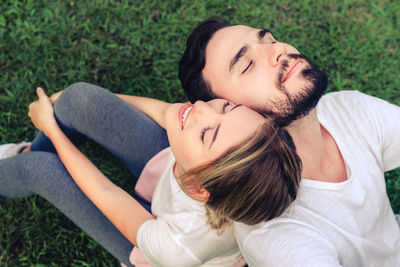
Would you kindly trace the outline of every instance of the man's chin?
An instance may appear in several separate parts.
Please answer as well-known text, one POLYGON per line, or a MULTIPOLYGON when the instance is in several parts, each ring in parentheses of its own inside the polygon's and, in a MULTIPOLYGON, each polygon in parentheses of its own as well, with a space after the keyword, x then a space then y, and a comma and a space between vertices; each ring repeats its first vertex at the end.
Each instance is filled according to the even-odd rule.
POLYGON ((304 87, 295 95, 287 94, 287 100, 269 104, 270 109, 263 110, 265 115, 271 117, 279 127, 285 127, 294 121, 302 118, 306 116, 315 108, 323 94, 326 90, 328 81, 325 73, 314 67, 315 68, 308 68, 302 71, 302 76, 311 83, 309 85, 304 87))

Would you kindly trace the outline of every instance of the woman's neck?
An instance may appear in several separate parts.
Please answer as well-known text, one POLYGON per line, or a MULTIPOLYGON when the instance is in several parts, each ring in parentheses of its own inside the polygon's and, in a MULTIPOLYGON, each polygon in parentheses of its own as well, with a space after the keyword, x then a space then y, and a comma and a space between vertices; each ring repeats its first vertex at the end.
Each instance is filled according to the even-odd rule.
MULTIPOLYGON (((176 160, 173 167, 173 173, 175 177, 179 177, 183 175, 185 172, 183 168, 179 164, 176 160)), ((179 180, 178 178, 177 180, 179 180)))

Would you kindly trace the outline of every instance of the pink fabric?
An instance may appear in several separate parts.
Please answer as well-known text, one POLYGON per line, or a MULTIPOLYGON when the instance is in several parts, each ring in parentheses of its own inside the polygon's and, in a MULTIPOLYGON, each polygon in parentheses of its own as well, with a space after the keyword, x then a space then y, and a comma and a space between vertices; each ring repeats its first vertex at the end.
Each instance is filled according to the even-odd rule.
MULTIPOLYGON (((135 187, 135 192, 143 198, 149 202, 151 202, 154 190, 165 168, 168 158, 171 149, 168 147, 161 151, 148 161, 143 170, 141 174, 135 187)), ((136 267, 153 267, 144 258, 140 251, 137 247, 134 247, 130 255, 129 261, 136 267)), ((243 267, 246 263, 243 256, 239 261, 228 267, 243 267)), ((124 265, 121 263, 123 267, 124 265)))
POLYGON ((152 158, 148 161, 143 170, 136 184, 135 189, 136 194, 137 194, 149 202, 151 202, 154 190, 165 168, 168 157, 171 150, 170 147, 168 147, 158 153, 152 158))
POLYGON ((242 256, 236 263, 228 267, 244 267, 246 264, 246 262, 244 258, 242 256))
POLYGON ((147 262, 144 258, 140 251, 137 247, 134 247, 134 248, 131 253, 129 259, 132 264, 136 267, 152 267, 152 265, 147 262))
MULTIPOLYGON (((135 187, 135 193, 141 196, 141 197, 151 203, 154 190, 165 168, 168 158, 171 149, 168 147, 158 153, 152 158, 148 161, 141 173, 135 187)), ((129 259, 132 264, 136 267, 153 267, 144 258, 139 249, 135 246, 132 251, 129 259)))

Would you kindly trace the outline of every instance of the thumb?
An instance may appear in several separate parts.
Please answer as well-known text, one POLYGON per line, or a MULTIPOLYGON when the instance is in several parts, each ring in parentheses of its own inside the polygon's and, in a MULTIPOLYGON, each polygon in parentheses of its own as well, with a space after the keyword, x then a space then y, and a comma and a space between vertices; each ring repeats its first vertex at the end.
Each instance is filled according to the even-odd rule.
POLYGON ((37 93, 37 97, 38 95, 39 99, 44 96, 46 96, 45 92, 44 91, 41 87, 38 87, 36 91, 37 93))

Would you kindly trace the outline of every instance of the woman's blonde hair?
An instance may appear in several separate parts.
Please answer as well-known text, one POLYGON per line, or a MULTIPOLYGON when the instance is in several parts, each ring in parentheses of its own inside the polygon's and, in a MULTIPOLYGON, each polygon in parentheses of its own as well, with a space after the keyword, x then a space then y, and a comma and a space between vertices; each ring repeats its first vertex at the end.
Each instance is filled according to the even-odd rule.
POLYGON ((275 126, 271 121, 267 121, 257 130, 255 135, 241 144, 230 149, 221 156, 212 162, 188 171, 183 176, 179 177, 184 188, 194 187, 206 189, 210 195, 206 203, 206 208, 209 225, 221 233, 232 220, 250 225, 269 220, 281 215, 290 204, 295 200, 301 177, 301 161, 296 152, 295 146, 290 135, 285 129, 275 126))

